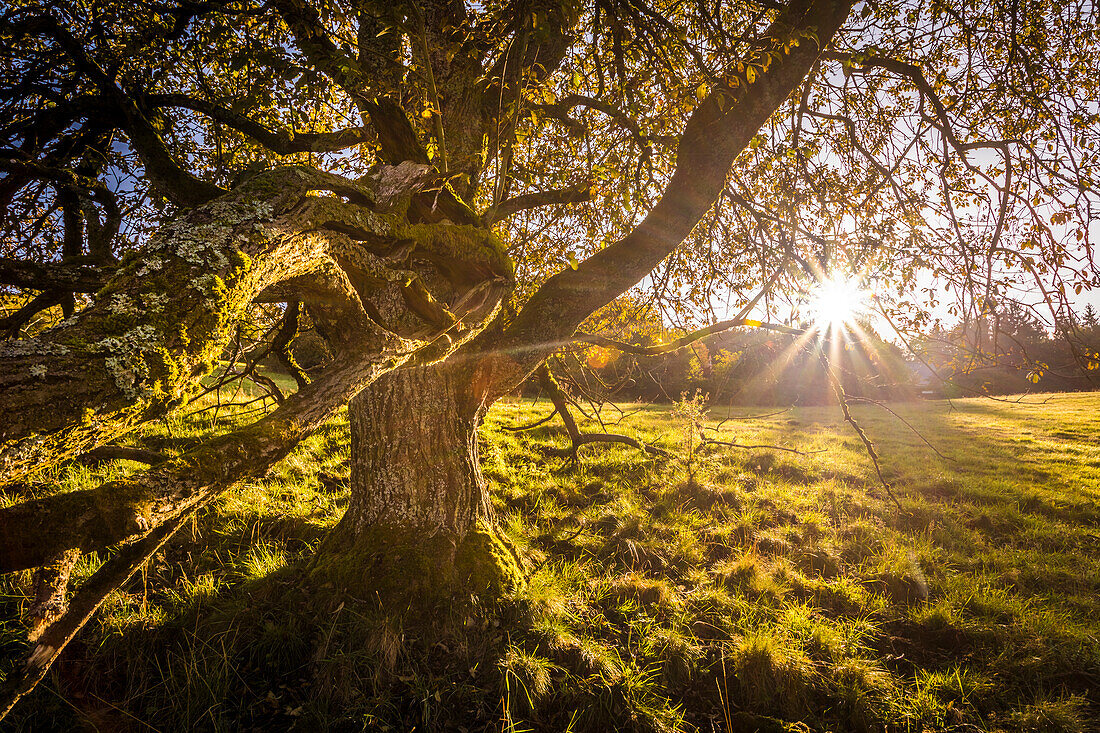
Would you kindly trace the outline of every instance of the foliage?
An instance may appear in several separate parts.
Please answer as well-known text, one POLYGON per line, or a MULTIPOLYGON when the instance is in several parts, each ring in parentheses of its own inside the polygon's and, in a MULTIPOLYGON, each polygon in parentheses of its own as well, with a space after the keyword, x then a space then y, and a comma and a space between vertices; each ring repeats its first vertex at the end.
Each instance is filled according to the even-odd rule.
MULTIPOLYGON (((586 318, 643 282, 620 307, 656 324, 718 320, 717 299, 728 294, 727 309, 769 282, 765 311, 800 316, 814 283, 846 272, 876 291, 878 307, 899 331, 929 325, 938 305, 972 325, 1037 288, 1053 324, 1065 330, 1069 300, 1098 283, 1089 237, 1095 215, 1100 88, 1090 70, 1100 65, 1095 6, 1088 2, 971 3, 948 8, 936 0, 651 3, 641 0, 374 3, 367 0, 248 0, 154 3, 16 0, 0 16, 0 274, 7 334, 36 337, 0 346, 1 460, 11 476, 46 484, 39 493, 5 495, 4 518, 27 517, 45 529, 20 528, 6 568, 17 571, 68 550, 102 552, 114 540, 143 540, 242 478, 265 470, 380 374, 406 361, 427 364, 446 358, 469 369, 450 383, 471 389, 470 436, 483 411, 564 344, 586 318), (172 421, 216 360, 255 367, 262 340, 295 374, 300 390, 264 420, 181 460, 68 496, 55 480, 66 461, 159 417, 172 421), (323 379, 309 382, 293 365, 300 301, 325 338, 323 379), (176 253, 171 269, 150 251, 159 241, 176 253), (250 216, 233 215, 224 205, 246 199, 250 216), (40 312, 56 327, 34 334, 40 312), (98 317, 111 329, 85 339, 98 317), (257 312, 253 299, 287 304, 257 312)), ((600 684, 578 724, 595 727, 627 708, 640 728, 674 727, 680 714, 662 702, 655 668, 625 665, 609 639, 558 640, 600 684)), ((733 666, 792 694, 794 708, 741 692, 767 715, 791 715, 818 679, 800 652, 761 634, 733 666)), ((333 668, 361 691, 356 643, 391 667, 400 657, 399 634, 382 618, 342 637, 333 668)), ((302 653, 307 622, 288 611, 290 598, 255 627, 274 667, 287 675, 302 653)), ((609 618, 633 603, 670 615, 681 604, 656 578, 630 577, 611 583, 609 618)), ((520 682, 534 711, 548 669, 529 648, 516 648, 504 679, 520 682)), ((723 587, 779 599, 783 583, 746 565, 723 572, 723 587)), ((611 532, 609 558, 649 554, 638 517, 611 532)), ((696 384, 741 363, 700 345, 683 381, 696 384)), ((258 546, 241 565, 247 575, 278 568, 287 552, 258 546)), ((904 595, 919 581, 890 576, 883 586, 904 595)), ((1050 709, 1072 719, 1073 700, 1050 709)), ((922 718, 941 708, 929 693, 922 718)), ((669 639, 687 661, 691 644, 669 639)), ((425 699, 422 688, 394 699, 425 699)))
POLYGON ((960 394, 1005 394, 1036 390, 1049 391, 1094 389, 1100 369, 1100 330, 1088 326, 1089 319, 1087 309, 1080 318, 1080 326, 1075 325, 1071 336, 1047 331, 1033 313, 1010 303, 986 317, 970 323, 962 323, 949 330, 934 331, 915 340, 913 344, 916 356, 935 371, 937 378, 924 385, 935 393, 960 394))

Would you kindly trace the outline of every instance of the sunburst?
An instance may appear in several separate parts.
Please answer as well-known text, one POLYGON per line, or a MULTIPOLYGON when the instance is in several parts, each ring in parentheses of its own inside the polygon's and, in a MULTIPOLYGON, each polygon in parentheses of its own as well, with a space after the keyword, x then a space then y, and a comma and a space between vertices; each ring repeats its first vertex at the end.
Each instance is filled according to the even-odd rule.
POLYGON ((862 286, 859 279, 837 274, 820 281, 811 292, 810 312, 817 330, 826 330, 853 325, 867 307, 868 293, 862 286))

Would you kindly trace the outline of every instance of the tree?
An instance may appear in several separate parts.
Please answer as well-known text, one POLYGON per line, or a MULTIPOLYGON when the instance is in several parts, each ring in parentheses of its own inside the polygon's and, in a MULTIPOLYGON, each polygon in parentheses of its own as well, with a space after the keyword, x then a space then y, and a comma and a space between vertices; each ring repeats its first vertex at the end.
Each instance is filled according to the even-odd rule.
POLYGON ((1086 328, 1094 330, 1100 328, 1100 320, 1098 320, 1096 312, 1091 303, 1085 305, 1086 306, 1082 316, 1082 323, 1086 328))
MULTIPOLYGON (((3 15, 3 158, 4 234, 0 281, 29 296, 3 323, 12 335, 44 308, 60 306, 67 318, 57 328, 0 346, 0 459, 10 481, 95 448, 191 399, 254 302, 302 303, 336 356, 314 380, 260 421, 127 480, 0 508, 0 559, 0 571, 69 563, 75 554, 127 542, 139 559, 185 517, 233 483, 279 460, 293 444, 351 399, 353 495, 345 516, 321 551, 316 570, 351 585, 382 580, 407 597, 467 582, 503 583, 509 554, 496 537, 477 457, 476 429, 489 406, 530 374, 593 313, 649 277, 661 308, 681 318, 706 305, 717 288, 747 296, 763 283, 788 294, 836 270, 857 273, 881 294, 880 308, 902 328, 926 319, 930 274, 970 312, 1026 275, 1040 283, 1052 309, 1066 292, 1096 283, 1096 272, 1073 259, 1090 222, 1096 159, 1096 25, 1091 4, 944 6, 823 0, 651 4, 641 0, 374 3, 363 0, 221 1, 201 4, 18 3, 3 15), (353 560, 380 550, 401 564, 371 573, 353 560)), ((117 581, 137 559, 100 571, 117 581)))

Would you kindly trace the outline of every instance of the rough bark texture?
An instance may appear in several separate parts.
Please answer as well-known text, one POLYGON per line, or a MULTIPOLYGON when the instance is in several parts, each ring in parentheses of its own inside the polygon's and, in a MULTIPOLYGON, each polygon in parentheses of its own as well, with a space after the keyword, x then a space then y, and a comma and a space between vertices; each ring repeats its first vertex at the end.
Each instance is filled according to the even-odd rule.
POLYGON ((223 350, 240 315, 263 290, 337 265, 375 325, 406 340, 406 353, 431 344, 420 361, 438 358, 482 325, 477 320, 464 324, 458 314, 490 312, 511 278, 511 264, 490 231, 451 224, 412 224, 404 214, 408 200, 424 181, 427 167, 410 163, 385 169, 376 178, 352 181, 308 168, 294 167, 267 172, 166 227, 136 256, 127 261, 99 294, 95 305, 40 337, 0 344, 0 431, 0 466, 10 481, 50 460, 76 456, 184 400, 223 350), (309 194, 314 191, 330 191, 350 200, 309 194))
POLYGON ((357 533, 371 527, 384 526, 420 533, 449 533, 461 540, 478 517, 488 517, 489 511, 478 455, 476 425, 480 420, 479 409, 468 394, 468 385, 460 382, 453 370, 443 366, 403 369, 386 375, 362 391, 350 404, 352 492, 343 522, 357 533))
POLYGON ((139 539, 165 522, 208 501, 230 485, 260 473, 290 452, 297 443, 333 416, 363 385, 407 359, 376 354, 374 359, 355 354, 326 369, 325 376, 287 400, 278 409, 253 424, 207 442, 197 448, 143 472, 90 489, 64 493, 0 509, 0 573, 41 566, 68 549, 77 548, 88 551, 139 539))
POLYGON ((488 600, 523 582, 520 559, 496 529, 479 461, 476 431, 485 410, 464 373, 445 364, 396 370, 377 380, 352 401, 349 410, 352 433, 350 497, 347 513, 319 552, 314 570, 316 585, 331 583, 356 595, 365 593, 408 626, 429 626, 439 632, 446 623, 437 612, 452 608, 451 601, 466 602, 472 593, 488 600))
MULTIPOLYGON (((573 269, 563 271, 544 284, 509 325, 490 326, 456 354, 451 364, 433 369, 392 373, 363 393, 351 406, 352 434, 351 498, 348 510, 327 548, 329 556, 345 552, 345 557, 418 556, 423 561, 410 567, 421 573, 461 561, 460 542, 482 515, 491 528, 485 491, 477 465, 476 430, 486 407, 517 385, 566 340, 589 314, 629 289, 683 241, 718 197, 735 158, 772 113, 797 86, 849 12, 852 0, 796 0, 779 16, 760 45, 776 55, 769 69, 752 83, 743 78, 710 94, 691 117, 680 143, 677 168, 660 201, 630 234, 573 269), (793 39, 802 43, 781 53, 776 50, 793 39), (424 561, 428 552, 437 554, 432 563, 424 561)), ((381 575, 350 575, 356 583, 381 575)), ((391 578, 404 566, 388 564, 391 578)))

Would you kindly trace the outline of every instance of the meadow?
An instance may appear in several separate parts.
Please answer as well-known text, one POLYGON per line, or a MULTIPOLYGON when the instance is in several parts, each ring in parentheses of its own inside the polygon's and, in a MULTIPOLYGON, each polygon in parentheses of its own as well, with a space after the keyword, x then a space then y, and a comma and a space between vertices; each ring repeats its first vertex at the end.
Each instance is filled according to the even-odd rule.
MULTIPOLYGON (((99 613, 44 684, 5 724, 12 730, 358 730, 919 731, 1100 731, 1100 392, 894 404, 852 406, 877 450, 890 493, 880 482, 865 448, 836 407, 780 409, 708 407, 696 400, 674 405, 623 405, 602 413, 610 428, 664 448, 670 456, 652 456, 627 446, 587 446, 576 463, 546 455, 546 448, 566 446, 564 431, 552 422, 523 433, 504 430, 548 414, 547 402, 514 400, 494 407, 482 432, 482 461, 500 523, 526 563, 526 582, 468 618, 463 630, 431 645, 399 636, 390 645, 334 643, 360 622, 351 610, 319 618, 293 596, 296 570, 338 518, 347 495, 348 423, 341 417, 302 444, 264 478, 236 488, 203 514, 99 613), (749 449, 705 442, 703 438, 758 447, 749 449)), ((159 423, 132 444, 161 451, 182 451, 202 434, 232 426, 235 411, 226 408, 159 423)), ((13 620, 30 594, 30 575, 0 578, 0 654, 8 663, 23 650, 22 633, 13 620)), ((28 494, 79 488, 138 467, 117 461, 93 466, 72 466, 22 489, 28 494)), ((87 577, 102 558, 82 558, 76 575, 87 577)))

